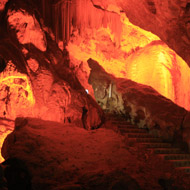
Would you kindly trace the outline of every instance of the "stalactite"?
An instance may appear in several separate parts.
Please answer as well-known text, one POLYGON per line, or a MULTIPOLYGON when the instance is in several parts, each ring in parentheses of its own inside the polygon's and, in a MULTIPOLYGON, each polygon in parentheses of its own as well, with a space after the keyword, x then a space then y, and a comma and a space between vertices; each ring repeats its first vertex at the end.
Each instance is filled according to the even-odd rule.
POLYGON ((64 42, 65 38, 65 18, 66 20, 65 11, 65 5, 63 2, 61 7, 62 7, 61 15, 62 19, 61 25, 62 23, 61 29, 62 27, 62 38, 64 42))
POLYGON ((115 38, 115 41, 120 41, 120 37, 122 30, 122 24, 120 20, 120 15, 110 12, 99 9, 93 6, 92 2, 89 0, 64 0, 56 1, 56 2, 52 4, 51 1, 47 0, 41 0, 42 4, 42 14, 47 23, 52 23, 53 30, 55 34, 57 43, 60 39, 64 43, 69 41, 71 33, 71 28, 76 28, 80 32, 78 33, 82 35, 86 28, 97 29, 104 27, 106 28, 109 27, 111 31, 115 38), (51 5, 52 7, 52 13, 48 10, 51 5))
POLYGON ((46 0, 42 0, 42 12, 43 18, 46 18, 46 3, 47 1, 46 0))
POLYGON ((68 42, 70 37, 72 27, 78 29, 80 34, 82 34, 85 29, 88 28, 97 29, 101 27, 109 27, 114 35, 116 39, 119 39, 121 34, 121 28, 120 15, 106 11, 101 10, 94 7, 91 1, 87 0, 67 0, 57 1, 56 3, 52 4, 53 8, 52 14, 50 19, 49 12, 50 11, 46 11, 46 7, 50 7, 50 1, 42 0, 42 14, 44 18, 45 19, 49 19, 52 20, 53 28, 56 38, 57 43, 60 40, 68 42))
POLYGON ((83 30, 84 32, 86 27, 87 28, 97 29, 101 27, 109 27, 114 35, 115 36, 115 40, 118 40, 119 41, 122 30, 122 24, 120 20, 120 15, 119 15, 115 13, 102 10, 94 7, 91 1, 87 0, 75 0, 74 3, 76 7, 76 18, 74 18, 76 21, 76 27, 80 30, 81 34, 83 30))
POLYGON ((66 34, 67 38, 67 43, 69 41, 70 35, 70 28, 69 30, 70 26, 69 27, 70 23, 70 2, 67 2, 67 28, 66 26, 67 32, 67 36, 66 34))
MULTIPOLYGON (((58 30, 59 32, 58 27, 59 19, 56 19, 55 22, 55 33, 56 41, 58 41, 59 34, 58 30)), ((57 6, 55 6, 55 11, 56 15, 60 15, 58 14, 59 12, 59 7, 57 6)))
POLYGON ((46 25, 50 27, 52 25, 52 21, 56 19, 53 18, 54 15, 52 11, 51 0, 42 0, 40 1, 41 3, 41 7, 40 12, 41 12, 46 24, 46 25))

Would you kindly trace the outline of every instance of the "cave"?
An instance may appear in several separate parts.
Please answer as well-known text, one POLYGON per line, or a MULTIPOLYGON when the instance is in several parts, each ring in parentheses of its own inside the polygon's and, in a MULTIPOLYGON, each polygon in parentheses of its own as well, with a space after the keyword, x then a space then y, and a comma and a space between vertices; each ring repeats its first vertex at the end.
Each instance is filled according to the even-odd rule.
POLYGON ((167 0, 34 0, 0 0, 0 190, 96 190, 190 190, 190 60, 190 1, 167 0))

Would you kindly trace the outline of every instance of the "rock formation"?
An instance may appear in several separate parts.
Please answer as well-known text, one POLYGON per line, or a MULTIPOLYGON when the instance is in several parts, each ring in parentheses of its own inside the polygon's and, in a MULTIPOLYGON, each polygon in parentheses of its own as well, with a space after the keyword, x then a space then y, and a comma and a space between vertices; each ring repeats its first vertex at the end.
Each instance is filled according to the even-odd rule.
MULTIPOLYGON (((34 190, 46 189, 50 190, 71 189, 141 189, 150 189, 173 188, 173 181, 177 186, 189 188, 188 183, 183 183, 186 179, 172 167, 165 163, 160 164, 160 159, 147 150, 137 147, 130 147, 124 144, 124 139, 117 133, 105 128, 97 130, 101 125, 104 119, 103 110, 111 113, 123 115, 125 119, 165 141, 173 142, 177 144, 185 142, 190 146, 189 110, 190 106, 190 69, 188 65, 190 61, 190 28, 189 24, 190 4, 189 0, 184 1, 132 0, 75 0, 71 1, 57 0, 16 0, 2 0, 0 6, 0 120, 9 122, 15 120, 14 131, 8 135, 3 144, 2 153, 5 160, 0 166, 0 188, 7 189, 7 184, 13 186, 10 178, 14 179, 16 170, 20 172, 20 168, 14 165, 24 166, 24 177, 30 186, 30 178, 34 190), (5 180, 3 172, 10 169, 5 180), (164 175, 175 177, 174 181, 165 177, 164 175), (31 174, 32 178, 27 174, 26 167, 31 174), (168 168, 171 173, 167 174, 168 168)), ((0 134, 4 133, 3 139, 12 129, 6 122, 1 122, 5 129, 1 127, 0 134)), ((23 177, 20 173, 16 177, 18 181, 23 177)), ((112 125, 113 130, 118 127, 112 125)))
POLYGON ((121 78, 117 78, 105 72, 105 70, 96 62, 92 60, 89 60, 89 66, 91 67, 91 71, 89 81, 92 85, 95 93, 95 97, 100 106, 105 110, 108 110, 112 112, 117 114, 121 114, 125 115, 126 119, 142 128, 146 128, 153 134, 162 138, 167 141, 173 141, 177 143, 182 143, 175 139, 177 133, 181 138, 181 142, 184 133, 184 141, 189 144, 189 137, 188 139, 185 131, 188 131, 189 112, 173 103, 172 101, 162 96, 156 91, 152 88, 148 86, 140 84, 130 80, 121 78), (98 78, 95 77, 98 76, 98 78))
POLYGON ((58 47, 51 32, 43 25, 41 17, 37 11, 31 9, 32 4, 27 4, 30 2, 19 1, 16 3, 13 1, 9 1, 6 6, 1 16, 1 25, 5 27, 1 27, 0 52, 1 59, 0 88, 1 93, 0 102, 0 116, 12 119, 14 119, 18 116, 31 116, 41 118, 48 120, 63 122, 79 122, 79 126, 82 125, 81 119, 83 115, 83 108, 87 110, 87 118, 84 122, 87 129, 96 128, 100 126, 103 113, 92 98, 87 94, 72 71, 69 67, 69 60, 66 51, 65 55, 58 47), (90 115, 94 116, 93 120, 89 119, 90 115))
POLYGON ((129 0, 125 1, 121 0, 118 1, 114 0, 92 0, 93 4, 101 7, 106 10, 115 11, 115 7, 119 7, 119 11, 124 11, 131 22, 136 25, 157 35, 167 44, 174 50, 190 65, 190 54, 189 50, 190 40, 189 30, 190 14, 190 1, 188 0, 181 1, 175 0, 174 1, 164 0, 160 2, 159 0, 129 0))
MULTIPOLYGON (((87 183, 89 182, 78 179, 84 175, 89 176, 91 172, 97 173, 104 171, 103 173, 110 173, 120 165, 120 156, 127 158, 128 153, 122 146, 122 141, 116 133, 111 130, 100 129, 99 131, 88 131, 70 124, 64 125, 56 122, 44 121, 39 119, 29 118, 21 118, 16 120, 14 132, 7 136, 2 149, 2 154, 5 159, 16 157, 25 162, 32 176, 32 180, 33 188, 38 190, 47 189, 51 190, 63 186, 61 189, 66 185, 75 185, 77 182, 87 183), (110 158, 112 161, 108 162, 110 158)), ((122 165, 126 163, 123 161, 122 165)), ((110 181, 108 185, 111 185, 110 181)))

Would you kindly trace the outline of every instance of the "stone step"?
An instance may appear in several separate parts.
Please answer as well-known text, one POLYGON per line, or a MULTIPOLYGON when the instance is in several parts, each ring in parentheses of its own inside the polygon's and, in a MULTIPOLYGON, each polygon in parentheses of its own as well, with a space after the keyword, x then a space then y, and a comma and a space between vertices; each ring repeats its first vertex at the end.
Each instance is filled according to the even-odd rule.
POLYGON ((130 138, 156 138, 152 135, 147 133, 126 133, 125 135, 129 136, 127 137, 130 138))
POLYGON ((166 154, 159 155, 165 159, 166 160, 186 160, 190 159, 190 154, 168 154, 170 155, 166 154))
POLYGON ((118 128, 118 132, 119 130, 121 134, 122 135, 134 134, 132 135, 140 134, 148 134, 146 131, 140 130, 137 128, 131 127, 127 127, 129 128, 118 128))
POLYGON ((190 167, 188 166, 186 167, 176 167, 176 170, 183 171, 188 174, 190 174, 190 167))
POLYGON ((120 128, 118 127, 121 132, 126 133, 148 133, 146 129, 142 129, 138 128, 135 126, 136 127, 130 126, 125 128, 120 128))
POLYGON ((125 131, 127 133, 148 133, 147 129, 143 129, 132 127, 130 128, 126 128, 125 131))
POLYGON ((110 118, 112 119, 109 118, 107 119, 106 120, 116 124, 120 123, 123 124, 121 123, 126 123, 130 124, 131 123, 126 120, 122 118, 110 118))
POLYGON ((173 146, 169 143, 165 143, 159 142, 160 143, 155 142, 153 143, 140 143, 143 145, 147 148, 170 148, 173 146))
POLYGON ((190 167, 190 160, 170 160, 170 162, 172 162, 175 167, 190 167))
POLYGON ((159 138, 156 138, 152 137, 154 138, 151 137, 147 138, 129 138, 132 139, 136 140, 136 142, 141 143, 152 143, 157 142, 161 142, 163 141, 159 138))
POLYGON ((127 138, 129 142, 137 143, 144 146, 156 154, 157 154, 163 158, 163 159, 167 160, 172 163, 176 169, 181 170, 185 172, 190 174, 190 154, 184 154, 180 148, 174 148, 171 143, 165 142, 160 138, 156 137, 151 134, 149 134, 147 129, 143 128, 138 128, 138 126, 131 124, 127 121, 120 118, 112 118, 111 120, 112 124, 116 124, 120 133, 127 138))
POLYGON ((184 153, 178 148, 153 148, 154 153, 159 154, 179 154, 182 153, 180 154, 184 153))
POLYGON ((130 124, 126 124, 122 125, 118 125, 116 126, 120 129, 137 129, 141 130, 142 129, 138 128, 138 126, 130 124))
POLYGON ((111 121, 112 124, 123 125, 131 125, 131 123, 125 120, 121 120, 119 121, 111 121))

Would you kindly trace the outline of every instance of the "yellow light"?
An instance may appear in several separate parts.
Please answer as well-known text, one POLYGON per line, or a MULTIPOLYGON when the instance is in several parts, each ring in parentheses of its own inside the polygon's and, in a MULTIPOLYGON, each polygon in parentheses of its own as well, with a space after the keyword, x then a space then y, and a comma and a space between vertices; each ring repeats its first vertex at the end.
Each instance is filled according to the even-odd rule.
POLYGON ((175 103, 184 108, 190 111, 190 69, 186 63, 172 50, 155 35, 136 26, 130 23, 126 15, 121 13, 120 16, 120 20, 122 28, 118 35, 116 30, 111 29, 109 23, 106 27, 100 26, 94 30, 91 28, 86 28, 86 34, 75 36, 75 38, 70 41, 67 47, 71 58, 78 60, 77 63, 81 61, 85 62, 90 58, 91 58, 98 62, 105 70, 107 72, 119 78, 127 78, 139 83, 147 85, 152 87, 162 95, 171 100, 175 103))

